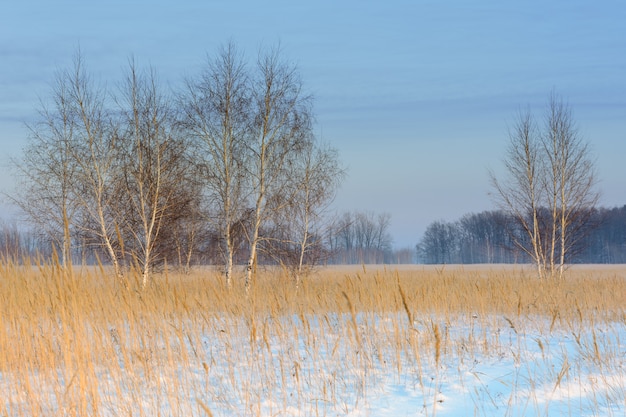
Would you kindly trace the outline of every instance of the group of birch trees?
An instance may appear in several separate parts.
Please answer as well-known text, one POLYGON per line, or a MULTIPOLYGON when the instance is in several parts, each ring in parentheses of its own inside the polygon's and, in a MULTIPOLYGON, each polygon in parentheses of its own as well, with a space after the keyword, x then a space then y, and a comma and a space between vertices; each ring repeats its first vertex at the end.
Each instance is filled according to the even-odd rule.
POLYGON ((230 43, 208 58, 200 74, 186 79, 178 91, 166 90, 153 69, 141 70, 131 59, 123 82, 113 89, 97 82, 87 70, 79 52, 71 68, 58 73, 49 100, 42 101, 39 120, 29 125, 30 143, 16 165, 21 187, 16 201, 34 225, 51 239, 63 265, 71 265, 74 246, 93 248, 95 253, 106 257, 121 280, 130 269, 139 271, 144 286, 155 268, 167 262, 187 267, 204 252, 210 251, 220 257, 227 285, 232 285, 235 259, 246 258, 245 288, 252 285, 259 253, 280 246, 289 256, 284 259, 298 280, 321 241, 325 211, 344 175, 336 150, 320 142, 313 133, 313 100, 305 91, 297 69, 283 60, 278 49, 261 50, 252 64, 230 43))
POLYGON ((418 259, 426 263, 484 263, 503 262, 510 263, 534 263, 539 278, 562 278, 567 264, 575 262, 612 262, 620 257, 614 254, 614 246, 622 247, 621 239, 596 233, 597 229, 603 230, 607 211, 595 208, 599 198, 596 188, 595 168, 591 150, 576 127, 569 105, 553 91, 549 98, 543 118, 538 120, 530 110, 519 112, 509 133, 509 141, 504 159, 504 171, 490 174, 494 199, 498 205, 498 210, 466 215, 457 222, 435 221, 429 225, 417 246, 418 259), (602 242, 603 248, 598 248, 598 242, 602 242))
POLYGON ((570 255, 579 245, 589 230, 590 221, 600 194, 595 190, 596 182, 595 167, 588 144, 584 141, 575 124, 570 107, 554 91, 549 98, 543 121, 538 121, 530 111, 520 112, 509 134, 509 143, 504 161, 505 175, 501 178, 492 173, 491 178, 496 200, 503 211, 514 219, 511 236, 517 248, 523 251, 536 266, 539 278, 555 277, 561 278, 570 255), (524 233, 513 233, 521 229, 524 233))

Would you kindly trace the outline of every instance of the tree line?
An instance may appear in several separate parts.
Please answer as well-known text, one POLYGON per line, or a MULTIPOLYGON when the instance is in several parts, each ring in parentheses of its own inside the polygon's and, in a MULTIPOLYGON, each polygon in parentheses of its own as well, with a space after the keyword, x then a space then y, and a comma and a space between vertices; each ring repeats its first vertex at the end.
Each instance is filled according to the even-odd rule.
MULTIPOLYGON (((515 217, 502 210, 494 210, 468 214, 455 221, 435 221, 428 226, 416 247, 418 262, 429 264, 470 264, 493 263, 532 263, 533 259, 523 250, 519 248, 518 243, 530 246, 524 228, 515 217)), ((626 206, 613 208, 594 208, 591 213, 584 216, 587 220, 586 227, 576 229, 578 246, 572 248, 565 259, 566 263, 626 263, 626 206)), ((547 210, 542 211, 547 215, 547 210)))
POLYGON ((258 262, 271 261, 289 266, 297 280, 307 264, 323 259, 330 224, 324 215, 345 173, 336 150, 316 137, 313 131, 313 98, 306 93, 296 67, 286 62, 277 48, 259 51, 256 61, 250 63, 234 44, 227 44, 210 57, 200 73, 184 80, 183 87, 173 91, 164 87, 153 68, 141 69, 130 59, 123 82, 113 88, 95 79, 78 51, 71 67, 58 73, 49 97, 41 103, 38 120, 29 125, 29 141, 21 159, 14 161, 20 189, 14 199, 39 234, 45 235, 63 265, 70 266, 77 250, 110 264, 122 282, 130 269, 138 271, 145 286, 153 271, 167 264, 187 269, 198 262, 222 264, 227 285, 232 285, 234 264, 245 263, 245 287, 252 285, 258 262))

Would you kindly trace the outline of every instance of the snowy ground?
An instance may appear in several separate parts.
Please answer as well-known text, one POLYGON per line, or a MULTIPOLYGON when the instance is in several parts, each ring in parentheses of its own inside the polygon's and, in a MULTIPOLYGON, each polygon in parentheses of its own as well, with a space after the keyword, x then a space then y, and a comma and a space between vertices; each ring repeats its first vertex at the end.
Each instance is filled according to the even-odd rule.
MULTIPOLYGON (((148 347, 141 358, 119 354, 109 367, 96 367, 99 415, 312 416, 607 416, 626 416, 626 321, 564 325, 548 318, 519 318, 470 316, 453 318, 415 317, 410 326, 406 316, 398 313, 359 313, 246 319, 232 317, 194 322, 176 329, 178 340, 155 341, 159 351, 148 347)), ((59 377, 34 377, 28 384, 37 385, 43 399, 53 410, 40 407, 41 414, 71 415, 71 409, 56 407, 74 381, 62 381, 63 388, 59 391, 59 377)), ((5 374, 0 386, 15 399, 21 396, 5 374)), ((14 401, 1 415, 22 415, 25 407, 14 401)), ((109 332, 115 341, 125 329, 111 328, 109 332)))
MULTIPOLYGON (((258 353, 242 346, 241 360, 235 363, 237 384, 248 383, 253 394, 242 388, 238 395, 222 375, 230 373, 226 366, 218 365, 229 360, 220 358, 221 344, 213 338, 206 338, 207 354, 212 360, 208 383, 222 395, 210 396, 199 392, 215 415, 239 415, 245 412, 250 399, 259 415, 434 416, 541 416, 545 415, 602 416, 626 416, 626 328, 623 323, 589 328, 549 330, 550 323, 540 318, 536 323, 517 323, 505 318, 491 318, 487 321, 475 316, 439 323, 431 318, 416 324, 407 336, 415 335, 415 351, 398 351, 394 336, 381 329, 394 330, 392 323, 359 323, 362 352, 354 352, 355 344, 341 341, 355 336, 339 329, 335 334, 318 328, 325 327, 315 320, 304 328, 312 328, 313 335, 299 335, 299 343, 271 338, 269 342, 274 369, 268 372, 278 379, 271 384, 255 377, 255 368, 262 365, 250 360, 258 353), (420 347, 420 334, 431 338, 434 325, 438 325, 441 341, 438 360, 435 346, 420 347), (379 329, 375 334, 367 334, 364 330, 370 328, 379 329)), ((341 329, 341 323, 351 319, 344 316, 328 327, 341 329)), ((258 369, 258 375, 266 375, 265 370, 258 369)))

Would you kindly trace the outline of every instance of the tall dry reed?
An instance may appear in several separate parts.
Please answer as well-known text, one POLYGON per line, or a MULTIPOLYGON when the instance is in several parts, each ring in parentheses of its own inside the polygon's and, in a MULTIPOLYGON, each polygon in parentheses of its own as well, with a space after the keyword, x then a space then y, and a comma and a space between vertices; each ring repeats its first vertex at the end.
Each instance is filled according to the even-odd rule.
MULTIPOLYGON (((221 276, 208 267, 187 275, 165 271, 143 289, 138 275, 129 274, 129 286, 121 285, 105 267, 76 267, 68 271, 57 263, 4 261, 0 266, 0 391, 0 415, 23 416, 65 415, 69 416, 140 415, 210 415, 212 407, 248 415, 260 414, 266 408, 306 407, 324 416, 327 404, 345 401, 346 392, 356 392, 359 398, 366 397, 373 368, 392 370, 400 377, 407 366, 414 368, 418 385, 427 386, 421 374, 426 363, 438 368, 446 356, 474 350, 498 349, 498 341, 487 329, 493 325, 521 329, 527 323, 538 323, 544 333, 562 330, 580 335, 588 324, 615 322, 625 323, 626 287, 625 269, 572 268, 563 281, 539 281, 523 267, 443 268, 414 267, 402 269, 366 267, 324 269, 304 280, 297 288, 281 270, 266 269, 246 297, 242 281, 227 289, 221 276), (459 317, 473 330, 461 336, 454 334, 459 317), (308 393, 314 392, 319 400, 313 407, 308 393), (344 369, 359 370, 351 374, 344 369)), ((581 336, 580 347, 600 361, 612 340, 599 340, 595 333, 591 341, 581 336)), ((431 407, 435 411, 437 396, 431 407)))

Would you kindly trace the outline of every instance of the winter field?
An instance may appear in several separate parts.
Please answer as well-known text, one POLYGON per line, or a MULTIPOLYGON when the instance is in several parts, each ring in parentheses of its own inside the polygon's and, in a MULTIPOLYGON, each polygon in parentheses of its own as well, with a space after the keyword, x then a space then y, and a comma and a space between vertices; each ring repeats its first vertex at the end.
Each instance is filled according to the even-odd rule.
POLYGON ((77 269, 67 274, 58 266, 23 267, 4 262, 0 268, 0 416, 514 416, 626 416, 626 266, 571 268, 562 282, 539 282, 528 268, 508 266, 452 267, 343 267, 323 269, 308 277, 296 288, 281 270, 262 270, 247 298, 238 282, 231 291, 224 287, 218 274, 207 270, 185 275, 171 272, 160 274, 143 290, 132 279, 128 290, 102 269, 77 269))

